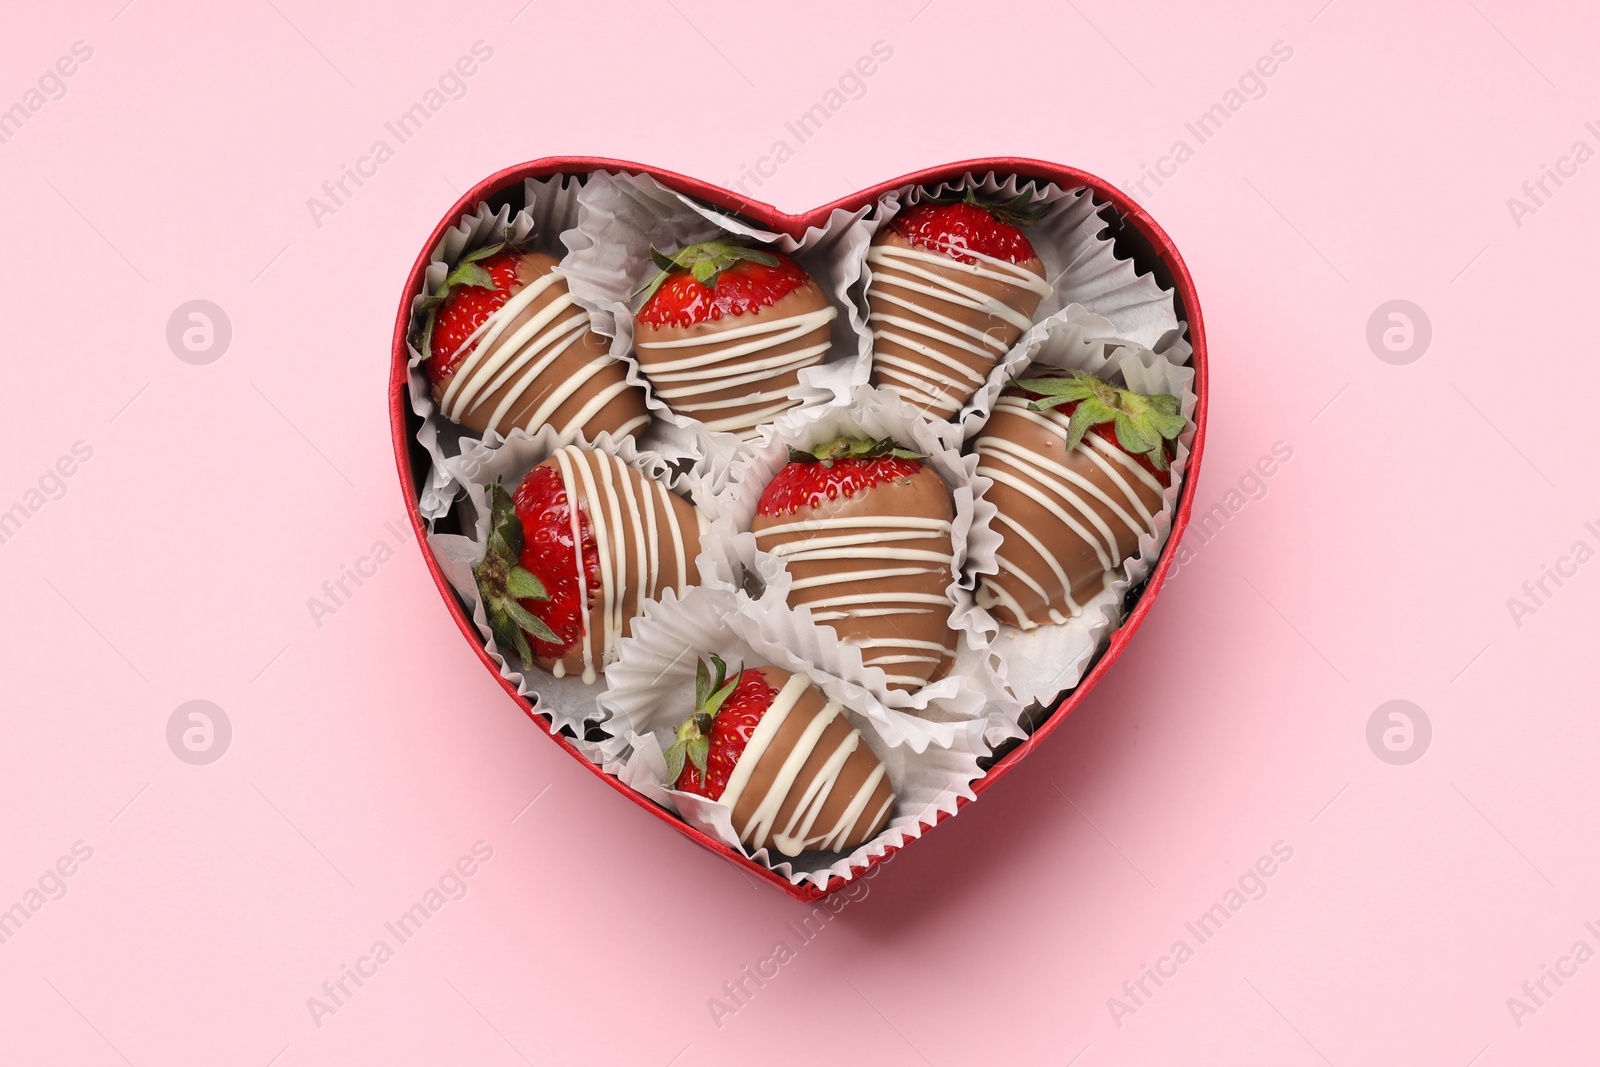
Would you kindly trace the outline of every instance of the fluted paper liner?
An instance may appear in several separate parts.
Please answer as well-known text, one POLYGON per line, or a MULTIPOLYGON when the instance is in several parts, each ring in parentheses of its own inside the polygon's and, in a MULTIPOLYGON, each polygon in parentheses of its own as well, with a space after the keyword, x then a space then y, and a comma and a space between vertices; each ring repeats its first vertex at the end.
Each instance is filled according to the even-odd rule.
MULTIPOLYGON (((1107 588, 1086 603, 1081 614, 1060 624, 1043 624, 1028 631, 1002 624, 974 601, 967 610, 966 623, 994 637, 991 646, 1000 664, 1000 674, 1020 702, 1050 705, 1059 694, 1075 687, 1092 657, 1122 618, 1122 606, 1127 590, 1148 578, 1170 534, 1194 433, 1193 412, 1197 399, 1193 390, 1194 371, 1186 365, 1191 353, 1188 343, 1175 335, 1164 338, 1160 352, 1123 342, 1089 338, 1083 319, 1073 323, 1063 319, 1031 337, 1024 361, 1016 368, 1017 377, 1050 369, 1079 370, 1122 381, 1127 387, 1142 393, 1168 393, 1181 399, 1181 412, 1191 423, 1179 437, 1171 467, 1171 483, 1163 492, 1161 509, 1154 522, 1155 533, 1140 534, 1136 553, 1125 561, 1107 588)), ((975 576, 999 573, 991 551, 985 559, 974 559, 975 576)), ((995 511, 991 505, 983 512, 985 522, 991 522, 995 511)))
MULTIPOLYGON (((596 699, 603 685, 598 678, 592 685, 575 676, 559 678, 530 663, 525 670, 504 656, 489 625, 471 568, 484 558, 488 539, 489 504, 485 487, 499 478, 509 494, 528 472, 566 442, 548 425, 532 436, 517 432, 496 447, 466 440, 461 454, 447 461, 451 474, 465 489, 463 528, 471 529, 471 535, 430 534, 428 540, 446 577, 470 609, 470 613, 501 676, 514 684, 518 693, 532 700, 535 711, 550 717, 553 731, 568 727, 581 739, 586 725, 602 716, 596 699)), ((577 441, 578 445, 611 455, 648 477, 655 478, 691 502, 706 495, 692 475, 674 475, 664 458, 641 449, 630 435, 615 441, 603 432, 591 442, 577 441)), ((695 567, 701 575, 711 572, 726 573, 731 565, 712 561, 703 542, 695 567)))
POLYGON ((917 752, 887 742, 874 719, 861 713, 857 703, 865 694, 860 688, 809 670, 801 659, 774 649, 759 651, 743 638, 733 620, 740 614, 740 598, 726 591, 695 587, 679 599, 670 595, 650 604, 630 635, 619 643, 619 656, 608 671, 601 701, 609 716, 601 726, 614 736, 602 746, 603 768, 649 799, 678 813, 687 823, 797 884, 808 881, 822 887, 833 877, 851 878, 871 860, 918 837, 943 814, 953 814, 962 797, 973 799, 971 783, 979 774, 978 759, 987 752, 981 738, 981 723, 962 723, 948 745, 917 752), (811 677, 828 698, 839 701, 869 747, 885 765, 896 797, 888 827, 873 840, 847 854, 808 851, 792 859, 767 849, 747 850, 734 831, 731 810, 721 803, 667 787, 664 751, 672 742, 675 728, 693 712, 696 660, 713 652, 721 655, 730 667, 772 665, 811 677))
POLYGON ((858 308, 847 291, 860 278, 870 232, 860 224, 868 205, 851 212, 835 209, 823 226, 810 228, 798 239, 752 226, 668 189, 649 176, 602 172, 594 174, 578 197, 578 222, 562 236, 570 252, 562 263, 573 297, 596 313, 596 329, 617 341, 612 350, 629 362, 629 381, 646 388, 649 409, 672 430, 664 431, 685 453, 697 450, 711 457, 733 458, 739 454, 740 440, 732 433, 709 431, 701 421, 672 410, 658 395, 634 355, 633 295, 657 274, 650 249, 671 252, 692 243, 733 235, 789 254, 817 282, 839 313, 831 325, 831 349, 823 362, 801 370, 797 392, 803 407, 829 403, 868 378, 870 338, 858 308))

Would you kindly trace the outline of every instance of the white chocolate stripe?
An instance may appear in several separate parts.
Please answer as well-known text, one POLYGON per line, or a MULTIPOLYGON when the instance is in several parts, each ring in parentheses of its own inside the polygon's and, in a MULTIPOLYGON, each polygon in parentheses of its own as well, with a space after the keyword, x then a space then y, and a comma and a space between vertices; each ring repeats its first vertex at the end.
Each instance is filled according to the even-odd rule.
MULTIPOLYGON (((475 345, 451 376, 439 405, 446 416, 456 420, 479 406, 515 378, 515 383, 487 421, 488 429, 507 432, 503 422, 528 391, 568 348, 583 338, 589 327, 588 315, 569 293, 563 293, 500 344, 503 333, 540 295, 564 278, 553 269, 516 293, 482 323, 452 356, 469 346, 475 345), (554 321, 570 308, 574 312, 558 322, 554 321)), ((549 421, 561 404, 580 391, 612 361, 609 355, 593 360, 556 386, 525 423, 535 428, 549 421)), ((579 415, 569 420, 563 435, 578 432, 616 395, 627 388, 625 383, 603 391, 604 399, 590 401, 579 415)))
POLYGON ((911 567, 909 568, 883 568, 844 572, 794 580, 789 588, 793 591, 835 584, 854 584, 858 582, 888 577, 899 577, 938 572, 937 568, 911 567))
MULTIPOLYGON (((636 546, 631 559, 640 596, 654 598, 660 587, 662 564, 658 535, 663 525, 658 510, 664 514, 676 561, 678 590, 688 585, 686 552, 681 529, 667 489, 657 480, 646 477, 637 485, 630 469, 619 458, 600 452, 589 453, 575 446, 565 446, 553 452, 569 504, 580 605, 589 603, 588 577, 583 565, 579 499, 585 502, 582 513, 587 516, 598 556, 600 585, 599 615, 602 628, 598 661, 589 625, 590 612, 582 612, 583 679, 590 684, 614 655, 621 633, 628 621, 625 616, 630 575, 624 523, 625 510, 636 546), (591 455, 599 469, 599 482, 589 461, 591 455)), ((551 671, 557 677, 565 676, 564 663, 557 659, 551 671)), ((703 535, 705 522, 697 513, 703 535)))
POLYGON ((883 330, 873 332, 875 340, 887 338, 926 355, 930 358, 958 368, 965 374, 971 384, 963 382, 928 366, 910 361, 888 352, 879 352, 875 363, 883 365, 879 375, 910 382, 926 392, 928 383, 942 386, 947 390, 972 390, 984 380, 984 376, 972 371, 957 361, 952 360, 936 350, 883 330))
POLYGON ((951 521, 914 516, 877 515, 864 517, 836 516, 793 521, 767 527, 760 531, 760 536, 766 536, 840 528, 899 529, 926 530, 934 534, 951 532, 951 521))
POLYGON ((946 596, 934 594, 912 593, 902 593, 891 596, 880 593, 859 593, 831 597, 809 602, 810 606, 816 607, 876 603, 899 604, 935 604, 948 606, 949 602, 946 596))
POLYGON ((908 247, 881 245, 877 249, 911 259, 915 253, 928 262, 936 262, 944 266, 981 277, 992 277, 1029 289, 1042 297, 1051 294, 1050 284, 1041 277, 1013 263, 947 240, 940 243, 942 251, 937 254, 926 252, 914 246, 908 247), (970 257, 978 262, 971 264, 961 262, 956 256, 970 257))
POLYGON ((708 364, 773 348, 801 337, 820 326, 830 323, 837 315, 837 309, 830 305, 822 309, 740 327, 665 341, 639 341, 638 348, 652 350, 671 350, 725 345, 727 341, 755 337, 744 343, 658 364, 659 371, 670 372, 704 366, 708 364))
POLYGON ((756 435, 757 431, 756 425, 778 415, 797 404, 798 400, 791 398, 769 407, 719 420, 703 420, 707 429, 720 432, 749 429, 740 436, 747 439, 756 435))
MULTIPOLYGON (((580 608, 588 604, 588 592, 587 575, 583 557, 583 543, 577 494, 571 464, 574 454, 564 447, 554 453, 561 475, 564 491, 567 497, 574 556, 574 565, 577 576, 578 593, 577 602, 579 606, 583 632, 581 642, 583 647, 584 677, 590 679, 594 671, 589 639, 588 614, 580 608)), ((552 672, 558 679, 565 675, 565 665, 561 659, 554 663, 552 672)))
POLYGON ((1141 529, 1138 523, 1106 494, 1076 472, 1003 439, 997 438, 983 438, 987 445, 986 460, 991 463, 1000 462, 1006 463, 1019 474, 1052 493, 1083 516, 1100 536, 1110 557, 1118 556, 1116 534, 1097 510, 1073 488, 1086 490, 1091 497, 1107 505, 1129 530, 1137 536, 1141 529))
POLYGON ((800 322, 806 330, 833 320, 837 314, 837 308, 830 307, 777 319, 759 320, 727 330, 722 330, 710 335, 689 337, 668 341, 652 342, 647 347, 664 348, 692 347, 714 341, 745 338, 788 328, 791 323, 800 322))
MULTIPOLYGON (((455 394, 463 388, 479 362, 483 361, 513 320, 560 278, 554 272, 550 272, 512 296, 491 315, 480 328, 463 343, 463 348, 477 340, 476 347, 463 359, 446 390, 441 405, 448 415, 459 410, 459 403, 452 404, 455 394)), ((561 311, 561 300, 556 300, 536 317, 538 321, 549 322, 561 311)), ((503 358, 510 356, 510 351, 496 354, 503 358)))
POLYGON ((950 553, 920 549, 892 549, 863 546, 836 549, 826 548, 819 549, 808 546, 806 550, 783 554, 788 563, 846 559, 883 560, 917 560, 940 563, 949 566, 953 558, 950 553))
POLYGON ((813 620, 818 621, 830 621, 842 618, 855 618, 880 617, 905 614, 920 615, 930 614, 929 609, 923 608, 906 609, 898 608, 877 608, 859 609, 823 612, 813 612, 813 620))
MULTIPOLYGON (((1098 434, 1090 434, 1085 437, 1099 453, 1117 463, 1157 494, 1164 492, 1164 488, 1157 478, 1125 452, 1115 447, 1098 434)), ((1070 417, 1057 409, 1040 412, 1030 408, 1027 399, 1014 396, 1004 396, 996 403, 996 409, 1005 408, 1037 419, 1044 418, 1058 432, 1064 436, 1068 432, 1070 417)))
MULTIPOLYGON (((1103 567, 1109 569, 1115 565, 1111 557, 1116 551, 1113 543, 1109 554, 1106 546, 1101 540, 1053 501, 1047 497, 1033 484, 1008 472, 980 462, 977 472, 996 481, 1010 486, 1031 499, 1053 515, 1082 539, 1093 547, 1103 567)), ((1019 529, 1014 523, 1007 524, 1019 529)))
POLYGON ((782 853, 797 854, 812 844, 808 837, 846 762, 860 744, 860 733, 853 729, 834 750, 806 787, 788 823, 781 832, 773 834, 772 839, 782 853), (804 820, 797 829, 795 824, 803 815, 804 820))
POLYGON ((758 723, 729 777, 720 800, 731 809, 735 808, 756 766, 799 699, 810 683, 804 675, 792 675, 779 692, 758 723))
POLYGON ((457 410, 469 412, 475 410, 520 370, 532 363, 532 368, 524 381, 543 372, 569 347, 583 335, 588 325, 587 313, 579 312, 557 323, 541 336, 538 330, 521 330, 507 341, 482 369, 476 381, 464 386, 457 400, 457 410))
POLYGON ((959 254, 975 256, 988 262, 977 264, 964 264, 947 255, 914 247, 904 248, 888 245, 876 245, 869 250, 867 261, 880 269, 873 276, 874 285, 889 284, 931 295, 948 303, 998 316, 1025 331, 1032 321, 988 294, 948 277, 941 271, 952 270, 1038 293, 1042 298, 1051 292, 1050 285, 1038 276, 1017 265, 963 249, 954 250, 959 254))
MULTIPOLYGON (((875 292, 874 299, 903 307, 925 318, 973 339, 995 350, 996 354, 1003 354, 1007 347, 990 333, 953 318, 936 313, 930 309, 890 292, 875 292)), ((882 320, 914 330, 924 330, 921 324, 912 319, 906 319, 885 314, 882 320)), ((895 285, 900 281, 892 276, 885 280, 895 285)), ((1012 310, 1002 304, 1006 311, 1012 310)))

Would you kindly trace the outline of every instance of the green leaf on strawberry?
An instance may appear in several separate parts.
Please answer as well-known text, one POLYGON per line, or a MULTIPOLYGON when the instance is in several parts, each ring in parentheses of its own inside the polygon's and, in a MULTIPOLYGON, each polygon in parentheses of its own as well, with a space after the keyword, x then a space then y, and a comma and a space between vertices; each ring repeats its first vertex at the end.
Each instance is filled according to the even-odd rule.
POLYGON ((423 300, 420 305, 427 313, 423 325, 414 342, 425 361, 432 358, 431 342, 439 309, 445 304, 453 291, 465 287, 497 288, 492 276, 478 263, 512 246, 507 241, 501 240, 484 246, 464 256, 448 274, 438 290, 423 300))
POLYGON ((519 601, 525 600, 544 601, 551 599, 544 585, 535 575, 518 565, 524 543, 524 533, 521 521, 516 514, 512 498, 497 481, 488 490, 490 501, 489 537, 484 559, 472 569, 491 630, 503 649, 514 649, 524 663, 532 663, 534 658, 527 637, 560 645, 560 636, 519 601))
POLYGON ((1066 447, 1069 451, 1077 447, 1090 429, 1110 422, 1118 444, 1131 455, 1144 455, 1157 470, 1168 470, 1168 445, 1182 433, 1188 423, 1180 414, 1181 404, 1177 397, 1167 394, 1143 394, 1114 386, 1102 379, 1079 370, 1066 377, 1045 377, 1014 381, 1012 385, 1039 396, 1028 405, 1033 410, 1044 411, 1069 403, 1076 404, 1069 417, 1066 447))
POLYGON ((962 193, 948 193, 933 197, 927 197, 919 202, 941 205, 964 204, 987 211, 999 221, 1023 229, 1042 219, 1049 209, 1031 182, 1022 187, 1017 196, 1009 199, 979 193, 974 189, 969 189, 962 193))
POLYGON ((714 289, 721 273, 741 262, 751 262, 770 267, 776 267, 780 260, 773 253, 727 240, 717 239, 688 245, 670 256, 652 247, 651 258, 658 271, 653 278, 633 294, 642 308, 663 284, 675 274, 688 272, 700 285, 714 289))
POLYGON ((789 462, 802 463, 819 463, 830 467, 834 461, 844 459, 875 459, 889 457, 907 460, 925 460, 927 455, 903 447, 891 438, 874 439, 839 437, 808 450, 790 446, 789 451, 789 462))
POLYGON ((695 685, 696 691, 694 713, 678 727, 673 744, 665 752, 668 785, 676 783, 683 771, 686 761, 696 769, 703 785, 706 776, 711 733, 716 715, 739 684, 744 672, 742 667, 729 676, 726 663, 718 654, 711 654, 709 668, 706 660, 697 660, 695 685), (716 670, 713 678, 712 667, 716 670))

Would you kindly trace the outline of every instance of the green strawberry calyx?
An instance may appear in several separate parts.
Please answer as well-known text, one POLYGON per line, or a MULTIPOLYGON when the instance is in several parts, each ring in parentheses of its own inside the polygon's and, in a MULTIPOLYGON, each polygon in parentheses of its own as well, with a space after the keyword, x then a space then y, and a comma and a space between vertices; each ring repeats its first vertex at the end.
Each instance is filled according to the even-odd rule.
POLYGON ((675 784, 682 773, 686 762, 691 763, 698 773, 701 784, 705 784, 711 733, 716 715, 742 679, 743 667, 729 676, 726 663, 719 655, 712 653, 709 658, 710 666, 705 659, 697 659, 695 712, 677 728, 674 742, 665 752, 668 786, 675 784))
POLYGON ((1143 394, 1117 387, 1102 379, 1079 370, 1066 377, 1042 377, 1012 382, 1024 391, 1040 395, 1028 405, 1032 410, 1045 411, 1070 402, 1076 404, 1069 419, 1066 446, 1069 451, 1076 448, 1091 427, 1112 423, 1118 444, 1130 454, 1145 456, 1157 470, 1168 470, 1168 446, 1186 429, 1187 421, 1180 413, 1180 399, 1170 394, 1143 394))
POLYGON ((840 459, 860 459, 895 458, 907 460, 925 460, 927 455, 903 447, 892 439, 875 439, 839 437, 811 449, 789 448, 789 461, 800 463, 820 463, 826 467, 831 467, 833 462, 840 459))
POLYGON ((424 360, 432 358, 431 342, 438 312, 456 289, 467 287, 498 288, 488 270, 480 265, 481 261, 512 247, 505 239, 482 247, 463 257, 449 272, 440 288, 421 302, 420 307, 427 312, 422 328, 415 343, 424 360))
POLYGON ((721 273, 741 262, 751 262, 770 267, 778 266, 778 257, 770 252, 722 239, 715 239, 685 246, 675 253, 669 255, 651 247, 651 258, 658 271, 651 280, 634 293, 641 307, 649 301, 666 281, 674 275, 687 272, 703 286, 714 289, 721 273))
POLYGON ((1047 214, 1049 207, 1038 195, 1031 182, 1024 186, 1016 197, 1009 199, 991 195, 980 194, 974 189, 925 198, 922 202, 945 206, 963 203, 977 207, 988 212, 1001 222, 1019 228, 1026 228, 1037 222, 1047 214))
POLYGON ((491 504, 489 540, 484 559, 472 569, 490 627, 502 649, 514 649, 525 663, 533 663, 534 657, 527 637, 560 646, 561 638, 545 623, 519 602, 524 600, 545 601, 551 597, 540 579, 518 564, 524 545, 523 524, 516 514, 513 500, 497 480, 488 490, 491 504))

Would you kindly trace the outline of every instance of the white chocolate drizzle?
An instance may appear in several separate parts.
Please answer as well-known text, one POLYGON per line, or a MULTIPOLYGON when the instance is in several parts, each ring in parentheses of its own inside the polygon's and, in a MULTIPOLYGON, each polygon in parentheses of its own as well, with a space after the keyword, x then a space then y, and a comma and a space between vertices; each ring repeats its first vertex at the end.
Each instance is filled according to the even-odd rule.
MULTIPOLYGON (((886 771, 881 761, 864 781, 836 823, 817 832, 816 823, 849 758, 861 743, 861 732, 853 727, 804 786, 787 824, 779 830, 774 827, 785 800, 796 787, 800 775, 832 721, 843 712, 838 701, 830 701, 810 720, 742 828, 734 829, 743 842, 769 841, 784 855, 793 856, 813 848, 839 851, 850 838, 886 771)), ((763 715, 734 768, 719 801, 734 811, 756 768, 811 682, 804 675, 791 675, 763 715)), ((876 825, 892 795, 864 826, 876 825)))
MULTIPOLYGON (((665 580, 681 591, 689 584, 688 559, 682 530, 667 488, 657 480, 637 474, 616 456, 565 445, 553 453, 569 505, 580 605, 589 605, 588 577, 583 563, 579 503, 582 499, 598 557, 600 638, 598 653, 590 631, 591 611, 582 611, 583 682, 593 684, 599 671, 616 657, 616 645, 628 621, 628 609, 644 599, 655 599, 665 580), (664 529, 673 554, 664 561, 658 534, 664 529), (630 533, 634 548, 630 558, 626 551, 630 533)), ((558 658, 551 669, 555 677, 565 677, 565 664, 558 658)), ((700 531, 703 535, 706 521, 698 512, 700 531)))
POLYGON ((635 342, 641 351, 687 353, 684 357, 651 363, 645 372, 658 396, 675 411, 695 417, 713 431, 753 433, 755 425, 767 421, 800 402, 788 388, 708 401, 694 399, 739 385, 756 383, 819 363, 830 346, 829 340, 775 355, 769 351, 798 339, 836 319, 838 311, 832 305, 821 309, 671 340, 635 342), (708 414, 722 409, 775 400, 766 407, 719 419, 708 414), (739 360, 737 372, 729 375, 725 362, 739 360))
MULTIPOLYGON (((795 591, 834 586, 851 587, 862 581, 931 573, 951 575, 954 551, 896 547, 892 543, 942 537, 947 545, 952 529, 951 521, 912 515, 876 515, 868 516, 834 516, 793 521, 766 527, 759 532, 757 541, 778 535, 831 533, 770 545, 765 549, 787 563, 844 560, 907 564, 903 566, 843 566, 833 572, 793 580, 790 589, 795 591)), ((910 614, 922 615, 951 606, 947 596, 924 593, 879 591, 870 593, 839 593, 806 602, 816 622, 828 622, 844 618, 887 617, 910 614)), ((928 657, 887 653, 863 658, 864 666, 885 668, 888 684, 924 685, 927 677, 898 673, 889 668, 915 662, 938 663, 949 650, 941 644, 896 637, 851 639, 859 647, 925 648, 936 653, 928 657)))
MULTIPOLYGON (((553 268, 520 290, 498 308, 450 356, 476 344, 456 368, 440 400, 441 412, 454 421, 475 410, 509 382, 513 384, 487 420, 488 429, 504 434, 512 428, 501 424, 518 406, 522 397, 590 327, 589 315, 566 290, 508 336, 512 322, 550 288, 565 279, 553 268)), ((579 391, 613 359, 604 354, 583 365, 579 372, 557 383, 525 422, 530 431, 548 422, 562 404, 579 391)), ((565 439, 584 431, 585 425, 612 399, 629 387, 623 380, 601 390, 557 432, 565 439)), ((617 430, 618 438, 643 428, 649 417, 636 417, 617 430)))
MULTIPOLYGON (((977 472, 1026 496, 1092 547, 1105 571, 1113 571, 1123 562, 1115 529, 1091 502, 1097 502, 1111 514, 1116 524, 1135 535, 1154 534, 1155 517, 1136 490, 1135 482, 1160 493, 1163 487, 1153 475, 1121 450, 1091 431, 1073 451, 1087 458, 1116 487, 1116 493, 1108 493, 1065 465, 1001 437, 982 436, 975 442, 979 457, 977 472)), ((1049 568, 1071 617, 1081 614, 1082 606, 1072 596, 1070 578, 1057 555, 1044 540, 1001 511, 995 521, 1032 547, 1049 568)), ((994 408, 1026 419, 1065 440, 1070 418, 1057 410, 1035 411, 1023 397, 1001 396, 994 408)), ((1027 629, 1039 625, 999 583, 987 581, 981 584, 977 599, 986 608, 1002 603, 1027 629)), ((1028 573, 1003 556, 997 555, 998 566, 1049 603, 1054 600, 1038 577, 1028 573)), ((1049 613, 1051 622, 1065 622, 1067 617, 1052 608, 1049 613)))
POLYGON ((927 358, 933 366, 878 350, 873 363, 878 375, 911 402, 953 414, 963 397, 972 395, 987 377, 948 353, 951 348, 977 356, 981 366, 993 366, 1009 347, 1001 338, 947 315, 916 299, 917 295, 960 309, 995 317, 1024 332, 1032 321, 1009 305, 943 272, 952 271, 1046 296, 1052 291, 1049 282, 1019 265, 960 246, 950 245, 950 255, 913 246, 878 244, 870 248, 866 260, 877 269, 872 278, 869 317, 875 342, 892 341, 927 358), (898 309, 908 310, 933 324, 895 313, 898 309), (976 263, 963 263, 951 255, 972 257, 976 263))

